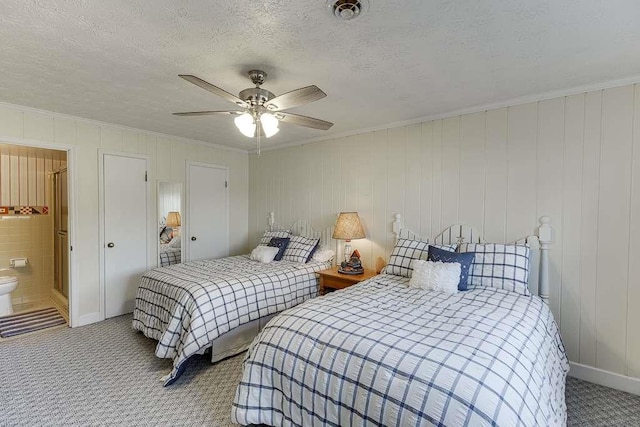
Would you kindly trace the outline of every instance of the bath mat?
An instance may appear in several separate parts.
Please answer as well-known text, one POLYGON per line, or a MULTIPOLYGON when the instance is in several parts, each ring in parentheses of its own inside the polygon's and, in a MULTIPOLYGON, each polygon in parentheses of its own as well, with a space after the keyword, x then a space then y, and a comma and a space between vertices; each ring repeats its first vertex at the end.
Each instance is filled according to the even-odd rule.
POLYGON ((56 308, 52 307, 29 312, 0 317, 0 337, 6 338, 43 329, 65 324, 66 320, 61 315, 56 308))

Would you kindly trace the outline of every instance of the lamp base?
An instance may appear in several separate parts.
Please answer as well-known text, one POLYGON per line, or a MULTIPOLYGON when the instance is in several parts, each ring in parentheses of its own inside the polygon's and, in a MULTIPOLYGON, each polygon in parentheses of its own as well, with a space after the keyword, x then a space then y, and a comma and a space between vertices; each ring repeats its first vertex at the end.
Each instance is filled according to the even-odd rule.
POLYGON ((364 270, 362 267, 358 268, 350 267, 351 266, 349 266, 343 267, 339 267, 337 271, 342 274, 349 275, 359 275, 364 274, 364 270))

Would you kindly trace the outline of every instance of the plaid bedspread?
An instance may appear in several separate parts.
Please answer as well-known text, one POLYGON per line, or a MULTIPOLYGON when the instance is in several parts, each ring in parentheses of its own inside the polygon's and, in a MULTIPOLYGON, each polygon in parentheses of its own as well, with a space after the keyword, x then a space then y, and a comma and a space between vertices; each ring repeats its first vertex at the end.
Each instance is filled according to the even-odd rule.
POLYGON ((549 309, 538 297, 524 296, 508 290, 485 288, 458 293, 454 296, 406 287, 409 279, 386 275, 380 275, 352 287, 309 301, 283 313, 270 321, 253 343, 246 357, 242 376, 232 408, 232 420, 244 425, 252 424, 315 426, 324 425, 416 426, 420 425, 477 426, 493 425, 506 426, 552 426, 566 424, 565 385, 568 362, 558 328, 549 309))
POLYGON ((160 262, 160 266, 163 267, 181 263, 181 248, 162 248, 159 254, 160 262))
POLYGON ((314 272, 331 267, 328 263, 311 262, 304 264, 287 261, 282 261, 265 264, 250 260, 247 255, 191 262, 150 270, 144 274, 137 292, 133 320, 133 328, 143 332, 146 336, 158 341, 155 354, 161 358, 172 358, 174 367, 164 384, 170 385, 182 372, 184 363, 191 355, 203 353, 213 339, 243 324, 297 305, 318 294, 318 281, 314 272))

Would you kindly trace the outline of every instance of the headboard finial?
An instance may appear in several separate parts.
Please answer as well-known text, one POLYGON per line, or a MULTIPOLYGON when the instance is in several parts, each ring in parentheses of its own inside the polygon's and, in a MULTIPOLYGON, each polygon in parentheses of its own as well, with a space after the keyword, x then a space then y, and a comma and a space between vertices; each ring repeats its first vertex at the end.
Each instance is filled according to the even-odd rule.
POLYGON ((268 221, 269 228, 272 232, 275 221, 275 216, 274 212, 269 212, 268 221))
POLYGON ((394 214, 394 218, 395 218, 392 224, 392 230, 393 232, 396 236, 396 238, 399 238, 400 232, 402 227, 401 226, 401 214, 397 213, 398 214, 394 214))
POLYGON ((552 241, 552 229, 551 225, 552 219, 548 216, 542 216, 539 220, 540 225, 538 228, 538 238, 540 242, 541 246, 544 245, 549 245, 552 241))

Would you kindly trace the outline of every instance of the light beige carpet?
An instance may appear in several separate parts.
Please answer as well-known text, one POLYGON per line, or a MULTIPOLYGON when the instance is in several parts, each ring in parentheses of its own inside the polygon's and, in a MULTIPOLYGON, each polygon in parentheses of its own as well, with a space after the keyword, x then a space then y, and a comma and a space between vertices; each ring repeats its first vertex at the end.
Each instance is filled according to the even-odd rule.
MULTIPOLYGON (((230 426, 230 408, 241 372, 243 354, 212 365, 206 357, 195 358, 180 379, 172 386, 164 388, 159 379, 171 370, 171 362, 154 357, 155 342, 131 329, 131 316, 127 315, 80 328, 47 330, 10 340, 0 342, 0 426, 50 426, 123 425, 127 426, 174 425, 230 426)), ((567 384, 568 424, 578 426, 603 426, 607 425, 640 426, 640 397, 569 378, 567 384)))

